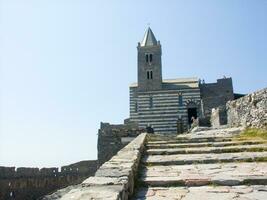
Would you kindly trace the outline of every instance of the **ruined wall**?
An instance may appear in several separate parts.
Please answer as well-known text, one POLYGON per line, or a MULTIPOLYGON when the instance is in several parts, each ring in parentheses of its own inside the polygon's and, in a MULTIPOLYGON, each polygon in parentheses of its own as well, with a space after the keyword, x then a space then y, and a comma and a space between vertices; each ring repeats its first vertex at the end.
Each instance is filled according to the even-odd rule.
POLYGON ((204 115, 209 118, 211 115, 212 108, 216 108, 220 106, 225 105, 229 100, 233 100, 234 98, 233 87, 231 78, 225 78, 221 79, 218 79, 216 83, 201 83, 200 85, 200 89, 204 115))
POLYGON ((228 102, 226 106, 227 112, 228 123, 230 127, 239 126, 251 127, 260 128, 266 128, 267 126, 267 88, 263 89, 248 95, 236 100, 228 102))
POLYGON ((226 125, 227 123, 227 117, 226 106, 221 106, 217 108, 213 108, 212 111, 210 121, 212 127, 217 128, 221 126, 222 125, 226 125))
POLYGON ((28 168, 20 167, 22 168, 8 167, 0 167, 0 200, 7 200, 11 199, 22 200, 33 200, 38 198, 44 195, 52 192, 60 188, 65 187, 69 185, 81 183, 84 179, 88 177, 93 175, 97 169, 97 161, 82 161, 61 168, 61 172, 59 172, 58 168, 41 168, 43 169, 35 168, 28 168))
POLYGON ((138 125, 129 123, 125 124, 114 125, 107 123, 103 123, 101 122, 100 128, 98 132, 98 146, 97 144, 98 152, 98 163, 100 167, 104 162, 108 161, 112 156, 113 156, 121 149, 131 141, 142 132, 145 131, 136 127, 138 125))

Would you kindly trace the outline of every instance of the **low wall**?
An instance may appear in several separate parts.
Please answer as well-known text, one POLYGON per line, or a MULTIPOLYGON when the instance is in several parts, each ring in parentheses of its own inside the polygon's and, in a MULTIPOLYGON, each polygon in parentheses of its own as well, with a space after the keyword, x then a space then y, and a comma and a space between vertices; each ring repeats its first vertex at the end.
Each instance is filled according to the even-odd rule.
POLYGON ((69 185, 82 183, 81 182, 89 176, 93 176, 97 168, 97 160, 93 160, 89 161, 83 161, 66 166, 61 167, 61 173, 58 168, 41 168, 43 169, 35 168, 27 168, 23 167, 19 168, 11 167, 0 167, 0 200, 7 200, 11 199, 22 200, 34 200, 44 195, 52 192, 60 188, 65 187, 69 185))
POLYGON ((114 156, 108 161, 103 164, 97 171, 94 177, 90 177, 81 184, 65 188, 43 198, 43 200, 52 200, 59 199, 63 200, 76 199, 96 199, 119 200, 127 200, 133 195, 134 189, 134 185, 142 153, 144 151, 144 147, 146 138, 146 133, 142 133, 126 146, 122 149, 114 156))
POLYGON ((144 130, 137 127, 137 125, 133 124, 118 124, 116 125, 107 123, 103 123, 101 122, 100 128, 98 132, 98 142, 97 146, 98 150, 98 162, 99 166, 100 166, 111 158, 120 150, 136 137, 142 132, 144 132, 144 130))
POLYGON ((226 104, 228 125, 232 127, 241 126, 247 127, 262 128, 266 128, 267 126, 267 88, 263 89, 233 101, 231 101, 226 104))

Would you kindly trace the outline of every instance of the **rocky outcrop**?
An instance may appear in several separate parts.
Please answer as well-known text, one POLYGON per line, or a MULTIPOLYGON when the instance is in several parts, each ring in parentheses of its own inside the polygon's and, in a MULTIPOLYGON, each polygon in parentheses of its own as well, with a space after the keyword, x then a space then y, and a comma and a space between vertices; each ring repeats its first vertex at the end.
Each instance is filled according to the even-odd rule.
POLYGON ((228 125, 232 127, 242 126, 246 127, 261 128, 266 128, 267 126, 267 88, 265 88, 261 90, 248 95, 234 101, 230 101, 226 104, 228 125))

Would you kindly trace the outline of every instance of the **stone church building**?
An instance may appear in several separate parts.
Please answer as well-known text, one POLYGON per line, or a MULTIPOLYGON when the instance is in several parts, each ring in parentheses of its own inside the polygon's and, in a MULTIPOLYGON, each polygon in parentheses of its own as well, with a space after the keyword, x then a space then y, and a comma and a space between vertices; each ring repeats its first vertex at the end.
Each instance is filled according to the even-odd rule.
POLYGON ((162 64, 161 60, 162 52, 160 41, 157 41, 151 29, 149 27, 145 33, 143 40, 139 42, 137 47, 138 57, 137 61, 138 75, 138 82, 130 85, 130 121, 135 122, 138 126, 140 128, 152 127, 156 133, 164 133, 164 134, 181 132, 181 125, 185 131, 189 128, 193 118, 204 119, 208 119, 211 113, 211 109, 221 105, 225 105, 227 101, 234 99, 233 87, 231 78, 218 79, 216 83, 205 83, 196 77, 188 78, 166 79, 162 79, 162 64))

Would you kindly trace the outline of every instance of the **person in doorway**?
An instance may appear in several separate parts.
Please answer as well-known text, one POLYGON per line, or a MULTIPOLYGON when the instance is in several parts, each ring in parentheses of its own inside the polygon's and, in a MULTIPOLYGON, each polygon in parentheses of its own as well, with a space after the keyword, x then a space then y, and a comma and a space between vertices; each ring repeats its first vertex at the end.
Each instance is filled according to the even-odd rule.
POLYGON ((193 115, 191 118, 191 124, 194 124, 195 120, 195 117, 193 115))

